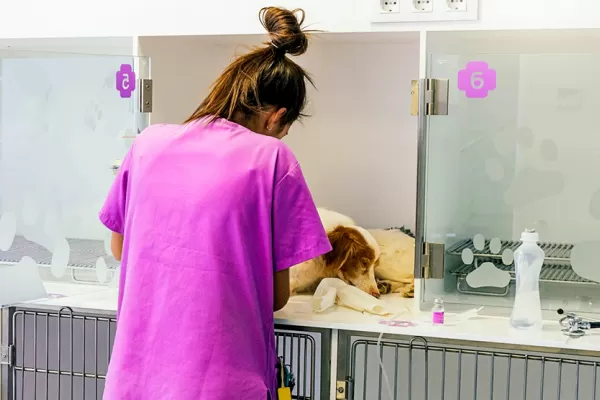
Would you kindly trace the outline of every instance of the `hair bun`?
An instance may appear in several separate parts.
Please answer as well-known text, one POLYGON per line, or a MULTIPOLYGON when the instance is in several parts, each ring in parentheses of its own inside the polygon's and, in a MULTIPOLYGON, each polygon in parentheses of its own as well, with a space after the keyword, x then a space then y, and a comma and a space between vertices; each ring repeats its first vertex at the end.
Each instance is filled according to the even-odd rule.
POLYGON ((308 45, 308 38, 302 27, 305 17, 305 12, 301 9, 290 10, 276 7, 265 7, 260 10, 259 16, 261 23, 268 33, 271 39, 271 45, 278 51, 296 56, 300 55, 306 52, 308 45), (296 14, 300 14, 298 18, 296 14))

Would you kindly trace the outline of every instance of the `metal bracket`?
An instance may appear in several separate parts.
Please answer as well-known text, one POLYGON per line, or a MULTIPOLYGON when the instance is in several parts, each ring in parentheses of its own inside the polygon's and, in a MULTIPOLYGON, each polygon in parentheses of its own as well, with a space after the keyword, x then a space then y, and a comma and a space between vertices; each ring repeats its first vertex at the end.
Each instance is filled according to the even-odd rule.
POLYGON ((427 279, 443 279, 444 277, 445 245, 438 243, 425 243, 424 245, 420 278, 427 279))
POLYGON ((140 79, 139 82, 140 92, 140 96, 139 111, 142 113, 148 113, 152 112, 153 104, 153 83, 151 79, 140 79))
POLYGON ((115 175, 119 172, 118 171, 122 164, 122 160, 115 160, 111 165, 109 168, 112 170, 114 175, 115 175))
POLYGON ((0 346, 0 365, 5 365, 12 366, 13 364, 13 358, 14 346, 10 345, 11 346, 0 346))
POLYGON ((420 110, 419 109, 419 85, 425 85, 425 98, 423 104, 425 107, 425 115, 448 115, 449 89, 449 79, 424 79, 420 80, 411 80, 411 115, 415 116, 419 115, 420 110))
POLYGON ((411 106, 410 104, 411 115, 416 116, 420 115, 419 114, 419 80, 412 80, 411 83, 411 106))
POLYGON ((347 399, 346 395, 347 389, 347 382, 345 381, 336 381, 336 400, 345 400, 347 399))

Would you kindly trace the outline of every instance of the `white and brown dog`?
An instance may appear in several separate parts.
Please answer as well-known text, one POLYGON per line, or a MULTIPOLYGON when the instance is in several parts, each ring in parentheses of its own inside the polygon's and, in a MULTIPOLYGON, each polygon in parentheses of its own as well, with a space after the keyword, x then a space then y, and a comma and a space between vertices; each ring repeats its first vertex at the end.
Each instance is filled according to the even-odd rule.
POLYGON ((398 293, 406 297, 414 297, 414 277, 413 273, 414 257, 414 239, 399 230, 383 230, 379 229, 367 230, 359 226, 349 217, 320 207, 318 211, 332 246, 332 251, 315 259, 293 266, 290 271, 291 290, 292 294, 308 292, 312 293, 324 278, 336 277, 376 297, 380 297, 380 289, 385 293, 398 293))
POLYGON ((380 255, 375 268, 375 274, 381 294, 396 293, 409 298, 414 297, 414 273, 415 251, 415 239, 399 229, 372 229, 368 231, 377 242, 380 248, 380 255))
POLYGON ((375 264, 380 254, 380 249, 375 240, 368 231, 356 225, 352 219, 344 215, 325 209, 320 208, 318 211, 332 246, 332 251, 309 261, 293 266, 290 270, 291 293, 294 294, 314 291, 323 278, 336 277, 376 297, 380 296, 374 273, 375 264))

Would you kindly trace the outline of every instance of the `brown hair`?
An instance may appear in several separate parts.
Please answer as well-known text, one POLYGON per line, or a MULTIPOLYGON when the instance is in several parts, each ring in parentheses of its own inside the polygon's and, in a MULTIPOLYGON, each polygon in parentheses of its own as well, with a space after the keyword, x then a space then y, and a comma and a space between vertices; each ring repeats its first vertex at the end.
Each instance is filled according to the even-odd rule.
POLYGON ((369 245, 361 233, 354 228, 342 226, 338 226, 332 231, 328 233, 328 237, 332 246, 332 250, 324 255, 324 259, 327 265, 331 268, 342 271, 347 277, 355 277, 367 271, 372 264, 376 261, 376 256, 375 252, 369 245))
POLYGON ((302 9, 291 10, 273 7, 267 7, 260 10, 259 19, 269 34, 271 41, 264 47, 258 48, 234 60, 213 84, 209 95, 185 122, 190 122, 207 116, 212 120, 223 118, 231 120, 237 112, 248 118, 256 115, 269 106, 288 109, 281 121, 282 125, 290 124, 302 116, 306 101, 306 79, 314 86, 312 79, 305 70, 286 56, 288 54, 295 56, 301 55, 307 50, 308 44, 307 32, 302 29, 305 15, 302 9), (295 15, 300 13, 300 19, 295 15))

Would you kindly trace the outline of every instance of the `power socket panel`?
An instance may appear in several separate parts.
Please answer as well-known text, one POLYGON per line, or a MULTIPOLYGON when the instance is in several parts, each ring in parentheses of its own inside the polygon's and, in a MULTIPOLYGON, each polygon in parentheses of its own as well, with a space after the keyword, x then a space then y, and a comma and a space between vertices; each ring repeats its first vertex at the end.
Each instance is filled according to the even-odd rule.
POLYGON ((380 0, 380 5, 381 13, 384 14, 395 13, 399 13, 400 11, 400 0, 380 0))
POLYGON ((447 10, 448 11, 452 11, 463 12, 467 11, 467 0, 446 0, 447 10))
POLYGON ((400 23, 405 22, 418 23, 441 22, 452 22, 475 21, 479 21, 479 9, 481 0, 361 0, 370 3, 371 17, 371 23, 400 23))
POLYGON ((433 10, 433 0, 412 0, 413 8, 413 12, 419 13, 428 12, 432 12, 433 10))

